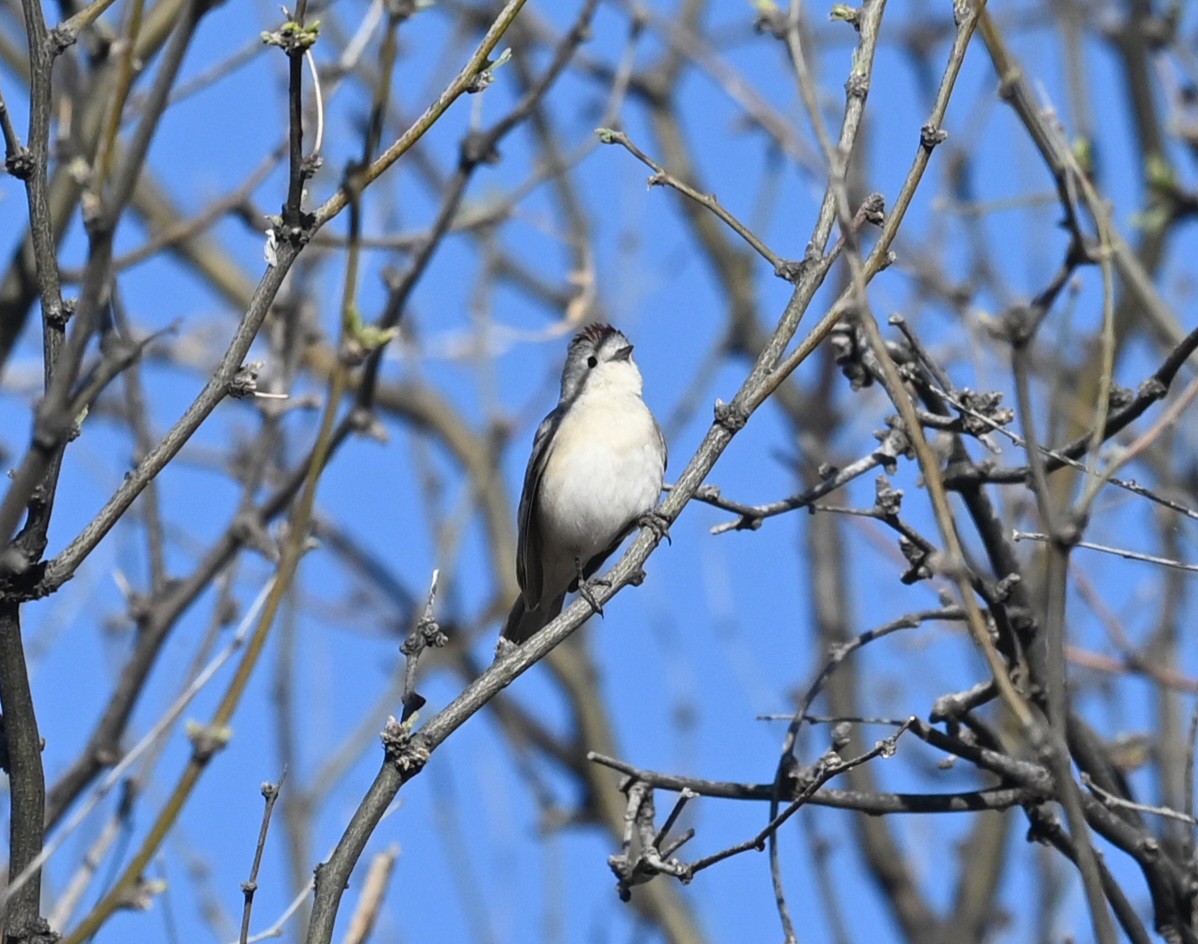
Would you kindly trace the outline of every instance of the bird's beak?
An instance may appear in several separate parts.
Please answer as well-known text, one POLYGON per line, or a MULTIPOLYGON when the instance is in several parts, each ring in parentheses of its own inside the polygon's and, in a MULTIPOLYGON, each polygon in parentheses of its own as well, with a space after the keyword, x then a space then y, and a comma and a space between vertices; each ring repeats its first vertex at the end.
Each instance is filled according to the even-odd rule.
POLYGON ((626 361, 630 360, 633 350, 633 345, 628 344, 621 348, 614 354, 612 359, 616 361, 626 361))

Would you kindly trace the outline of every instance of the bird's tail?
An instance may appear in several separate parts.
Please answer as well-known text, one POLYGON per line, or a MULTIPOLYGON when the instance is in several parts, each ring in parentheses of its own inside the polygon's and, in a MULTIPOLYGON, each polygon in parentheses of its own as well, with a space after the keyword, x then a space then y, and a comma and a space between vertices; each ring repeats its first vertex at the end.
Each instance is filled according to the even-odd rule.
POLYGON ((518 597, 507 619, 501 635, 505 639, 518 645, 524 642, 559 615, 562 611, 565 593, 552 600, 545 601, 536 609, 527 609, 522 595, 518 597))

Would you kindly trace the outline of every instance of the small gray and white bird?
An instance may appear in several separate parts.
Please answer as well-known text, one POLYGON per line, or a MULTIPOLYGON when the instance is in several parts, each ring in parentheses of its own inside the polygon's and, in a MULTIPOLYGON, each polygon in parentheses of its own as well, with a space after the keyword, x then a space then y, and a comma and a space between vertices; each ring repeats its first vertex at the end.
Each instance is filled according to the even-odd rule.
POLYGON ((518 645, 560 614, 566 593, 577 589, 596 572, 640 520, 652 511, 662 488, 668 450, 658 424, 642 398, 643 379, 632 357, 633 347, 622 333, 605 324, 584 327, 571 341, 562 374, 559 404, 538 427, 525 477, 518 515, 517 577, 521 592, 503 628, 502 637, 518 645))

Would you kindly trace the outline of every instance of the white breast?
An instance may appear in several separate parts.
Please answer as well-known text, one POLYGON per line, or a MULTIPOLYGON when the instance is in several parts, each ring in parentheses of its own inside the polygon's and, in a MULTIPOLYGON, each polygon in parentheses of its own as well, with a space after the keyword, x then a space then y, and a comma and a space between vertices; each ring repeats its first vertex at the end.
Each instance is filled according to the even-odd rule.
POLYGON ((581 396, 556 431, 551 453, 541 480, 538 508, 542 538, 547 551, 578 559, 583 564, 609 547, 636 519, 654 506, 663 484, 664 469, 657 431, 649 409, 638 395, 581 396))

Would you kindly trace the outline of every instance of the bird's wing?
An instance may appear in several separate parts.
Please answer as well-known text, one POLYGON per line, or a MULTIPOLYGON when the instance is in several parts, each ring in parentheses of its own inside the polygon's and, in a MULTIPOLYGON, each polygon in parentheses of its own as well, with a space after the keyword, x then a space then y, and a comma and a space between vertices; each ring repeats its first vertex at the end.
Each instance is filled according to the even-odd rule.
POLYGON ((560 422, 559 410, 555 410, 544 418, 534 437, 533 448, 526 471, 518 513, 518 530, 517 579, 527 608, 536 609, 540 603, 543 591, 542 541, 535 508, 535 497, 553 445, 553 436, 560 422))

